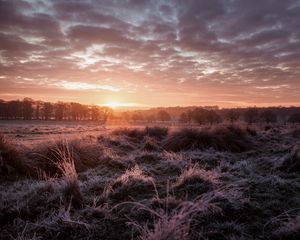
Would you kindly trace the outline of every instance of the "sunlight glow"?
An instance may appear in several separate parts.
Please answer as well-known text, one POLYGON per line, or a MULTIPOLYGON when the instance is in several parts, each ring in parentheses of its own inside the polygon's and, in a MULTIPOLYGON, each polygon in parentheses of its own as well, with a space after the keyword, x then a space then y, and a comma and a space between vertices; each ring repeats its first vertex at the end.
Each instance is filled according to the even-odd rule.
POLYGON ((102 85, 89 83, 83 82, 71 82, 63 81, 59 84, 58 85, 66 89, 71 90, 105 90, 114 92, 118 92, 121 90, 120 88, 109 85, 102 85))
POLYGON ((109 102, 102 104, 98 104, 98 106, 100 106, 109 107, 114 109, 119 108, 130 108, 145 107, 146 105, 141 104, 137 103, 125 102, 120 102, 112 101, 114 102, 109 102))

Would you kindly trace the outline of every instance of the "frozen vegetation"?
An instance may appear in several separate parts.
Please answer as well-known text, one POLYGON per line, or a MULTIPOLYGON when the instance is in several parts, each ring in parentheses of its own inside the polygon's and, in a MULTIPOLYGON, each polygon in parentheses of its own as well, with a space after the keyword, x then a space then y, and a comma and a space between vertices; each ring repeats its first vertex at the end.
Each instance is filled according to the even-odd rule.
POLYGON ((87 127, 86 130, 94 133, 78 136, 84 129, 71 128, 73 135, 55 140, 48 140, 62 129, 58 126, 39 126, 26 129, 32 134, 30 138, 22 127, 7 128, 0 139, 0 239, 113 239, 170 240, 193 239, 300 239, 300 129, 295 125, 244 126, 218 125, 212 127, 196 128, 170 129, 162 127, 128 128, 121 128, 108 131, 87 127), (37 142, 32 137, 33 133, 43 135, 37 142))

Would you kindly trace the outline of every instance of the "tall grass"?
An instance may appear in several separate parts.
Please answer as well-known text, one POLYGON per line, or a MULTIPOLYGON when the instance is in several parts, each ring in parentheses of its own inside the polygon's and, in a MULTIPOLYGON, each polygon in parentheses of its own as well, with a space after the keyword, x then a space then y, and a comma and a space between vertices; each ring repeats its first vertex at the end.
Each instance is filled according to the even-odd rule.
POLYGON ((68 142, 65 140, 63 140, 60 145, 56 145, 53 150, 56 156, 59 161, 56 161, 55 164, 57 167, 61 172, 63 174, 66 185, 64 190, 64 194, 66 198, 66 200, 72 203, 75 207, 79 207, 82 206, 83 200, 78 181, 78 175, 75 166, 73 155, 73 153, 69 146, 68 142))
POLYGON ((237 127, 231 126, 222 127, 207 129, 194 129, 190 128, 182 129, 170 135, 166 140, 164 144, 164 149, 176 152, 181 151, 185 151, 198 149, 202 150, 212 148, 216 150, 223 151, 238 152, 242 152, 247 150, 251 148, 252 144, 248 137, 246 132, 241 129, 237 127))

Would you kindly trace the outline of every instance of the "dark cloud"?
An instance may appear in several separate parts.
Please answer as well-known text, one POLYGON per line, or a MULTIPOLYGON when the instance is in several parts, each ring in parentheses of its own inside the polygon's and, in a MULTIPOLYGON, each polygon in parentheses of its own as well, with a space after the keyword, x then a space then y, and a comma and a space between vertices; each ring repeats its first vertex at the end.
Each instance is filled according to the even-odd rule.
POLYGON ((270 102, 273 96, 263 95, 262 88, 271 90, 283 104, 298 103, 291 90, 300 92, 300 0, 257 0, 253 1, 233 0, 156 0, 150 1, 138 0, 116 1, 118 0, 84 1, 0 0, 0 55, 1 85, 14 86, 22 86, 20 78, 32 79, 44 83, 38 87, 57 88, 62 81, 93 83, 100 80, 120 88, 123 92, 139 91, 150 98, 159 93, 173 93, 178 92, 189 94, 189 102, 196 102, 200 94, 205 94, 214 87, 218 93, 212 95, 211 101, 222 102, 221 95, 226 95, 226 101, 252 103, 256 97, 265 102, 270 102), (233 99, 227 99, 230 95, 233 99))

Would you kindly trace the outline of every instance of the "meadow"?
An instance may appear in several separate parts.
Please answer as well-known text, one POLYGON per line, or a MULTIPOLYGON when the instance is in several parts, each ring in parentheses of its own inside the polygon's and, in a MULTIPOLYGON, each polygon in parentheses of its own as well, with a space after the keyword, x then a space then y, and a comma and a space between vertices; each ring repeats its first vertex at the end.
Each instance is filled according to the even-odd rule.
POLYGON ((206 125, 202 127, 165 127, 161 126, 141 127, 104 127, 90 124, 82 125, 59 123, 42 123, 13 124, 3 121, 0 125, 0 214, 0 239, 136 239, 147 240, 206 239, 300 239, 300 127, 295 124, 226 124, 206 125))

